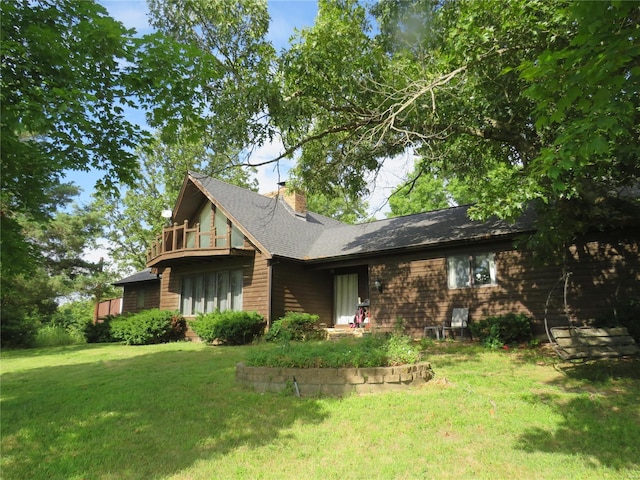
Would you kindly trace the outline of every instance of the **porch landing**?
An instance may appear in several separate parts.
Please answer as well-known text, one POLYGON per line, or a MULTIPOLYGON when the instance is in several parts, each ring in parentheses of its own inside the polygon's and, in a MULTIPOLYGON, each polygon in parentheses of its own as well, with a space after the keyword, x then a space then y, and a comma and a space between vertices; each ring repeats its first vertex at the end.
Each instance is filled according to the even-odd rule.
POLYGON ((336 328, 333 327, 329 328, 325 328, 327 335, 327 340, 336 340, 342 338, 349 338, 353 337, 360 338, 366 334, 370 333, 372 330, 365 328, 352 328, 338 327, 336 328))

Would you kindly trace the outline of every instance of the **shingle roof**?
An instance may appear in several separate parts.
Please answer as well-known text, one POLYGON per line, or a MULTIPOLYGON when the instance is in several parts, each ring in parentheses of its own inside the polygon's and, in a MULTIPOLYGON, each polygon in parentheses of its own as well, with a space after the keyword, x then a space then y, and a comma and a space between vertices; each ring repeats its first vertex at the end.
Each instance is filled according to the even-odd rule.
POLYGON ((308 212, 305 219, 298 218, 282 198, 272 198, 208 177, 191 174, 218 204, 231 215, 241 229, 245 230, 254 238, 272 255, 298 259, 304 258, 307 254, 309 247, 322 233, 325 229, 343 225, 342 223, 316 213, 308 212))
POLYGON ((527 232, 534 229, 534 213, 529 211, 513 224, 494 218, 482 222, 470 220, 467 213, 470 206, 461 206, 417 214, 387 219, 356 225, 348 225, 323 232, 322 236, 312 245, 308 253, 309 259, 321 259, 360 254, 371 254, 394 250, 421 247, 432 247, 456 242, 484 240, 527 232))
POLYGON ((159 281, 158 276, 155 274, 151 273, 151 268, 147 268, 130 276, 113 283, 113 285, 118 286, 123 286, 126 284, 136 283, 140 282, 159 281))
POLYGON ((534 229, 534 219, 531 211, 513 224, 497 219, 480 222, 470 220, 467 215, 468 206, 457 207, 354 225, 349 225, 309 211, 304 219, 298 218, 281 198, 272 198, 208 177, 191 173, 191 176, 236 221, 238 226, 246 231, 272 255, 301 260, 323 260, 352 255, 369 254, 406 248, 427 247, 459 241, 470 241, 523 233, 534 229))

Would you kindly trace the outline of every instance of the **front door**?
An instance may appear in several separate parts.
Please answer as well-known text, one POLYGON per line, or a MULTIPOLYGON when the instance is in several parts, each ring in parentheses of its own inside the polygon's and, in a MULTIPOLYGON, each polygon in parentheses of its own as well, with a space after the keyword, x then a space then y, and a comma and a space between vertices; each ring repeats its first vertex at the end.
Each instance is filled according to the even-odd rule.
POLYGON ((358 273, 353 274, 337 275, 334 278, 334 310, 335 314, 334 321, 334 325, 348 325, 352 322, 357 309, 358 299, 358 273))

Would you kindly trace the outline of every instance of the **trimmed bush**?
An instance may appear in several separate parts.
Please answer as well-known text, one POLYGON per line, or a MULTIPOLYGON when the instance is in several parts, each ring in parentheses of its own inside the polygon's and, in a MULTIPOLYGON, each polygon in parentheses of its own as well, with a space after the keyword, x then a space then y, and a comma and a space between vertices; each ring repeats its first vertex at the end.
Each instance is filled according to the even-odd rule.
POLYGON ((324 340, 326 337, 326 331, 319 328, 318 324, 319 316, 312 314, 296 312, 287 312, 284 316, 274 322, 271 326, 265 337, 266 341, 297 341, 324 340))
POLYGON ((232 345, 240 345, 253 342, 254 338, 262 334, 264 327, 264 318, 256 312, 252 312, 232 311, 228 310, 223 312, 216 312, 198 315, 196 319, 190 323, 192 329, 203 341, 210 343, 216 340, 222 343, 232 345))
POLYGON ((505 315, 488 317, 477 322, 472 322, 468 325, 473 336, 479 339, 481 343, 490 348, 500 348, 507 344, 529 342, 532 338, 531 318, 523 314, 510 313, 505 315))
POLYGON ((130 345, 141 345, 163 343, 182 339, 186 330, 186 323, 182 317, 176 312, 157 309, 151 309, 130 315, 116 318, 111 321, 111 334, 114 339, 122 341, 130 345))

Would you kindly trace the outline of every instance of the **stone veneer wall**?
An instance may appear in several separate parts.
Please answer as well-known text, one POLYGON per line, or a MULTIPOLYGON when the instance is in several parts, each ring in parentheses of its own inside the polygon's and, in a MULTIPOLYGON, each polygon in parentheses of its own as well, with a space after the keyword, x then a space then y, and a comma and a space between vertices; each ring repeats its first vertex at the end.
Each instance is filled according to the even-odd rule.
POLYGON ((340 396, 354 393, 359 394, 378 393, 402 389, 411 386, 422 385, 433 378, 433 372, 429 363, 423 362, 418 364, 388 367, 362 368, 286 368, 252 367, 246 366, 242 363, 236 364, 236 381, 261 392, 267 391, 278 392, 288 388, 294 388, 294 378, 297 384, 300 395, 305 397, 321 395, 340 396))

